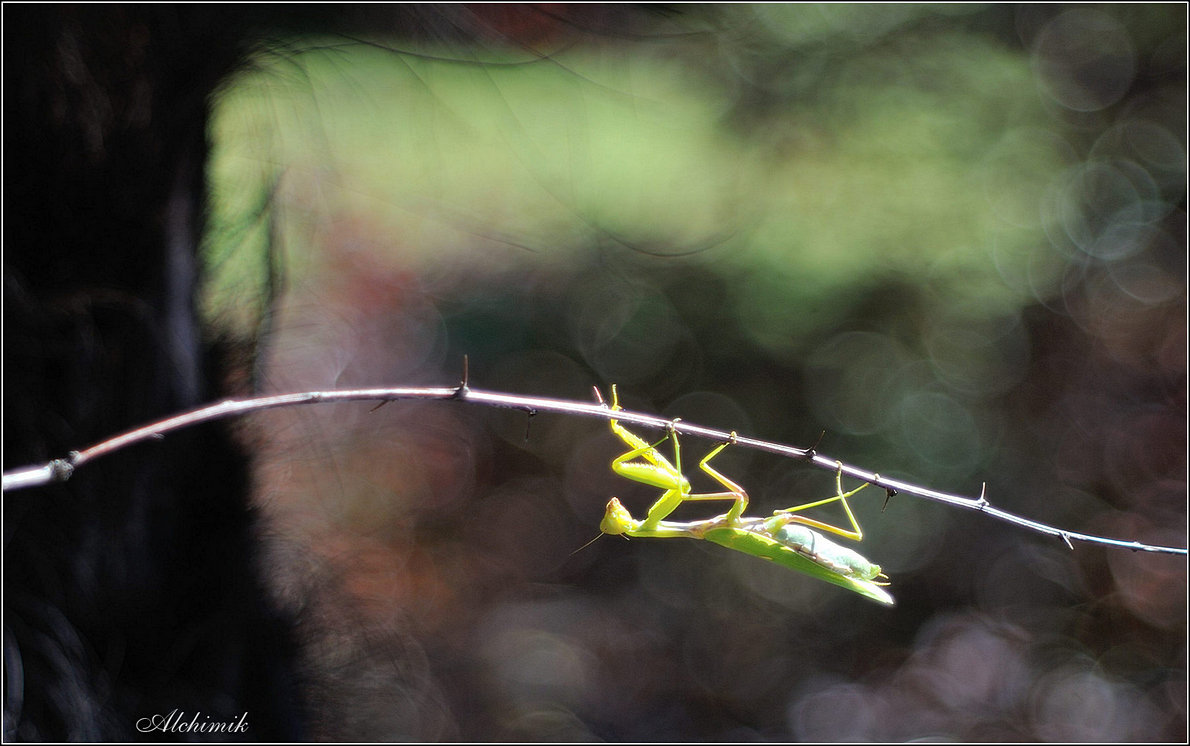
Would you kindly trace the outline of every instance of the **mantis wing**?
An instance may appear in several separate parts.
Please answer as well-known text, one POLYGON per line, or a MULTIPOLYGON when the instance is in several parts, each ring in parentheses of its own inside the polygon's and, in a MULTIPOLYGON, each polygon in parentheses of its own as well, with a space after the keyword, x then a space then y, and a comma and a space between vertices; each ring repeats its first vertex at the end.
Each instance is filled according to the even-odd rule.
POLYGON ((887 606, 896 605, 893 597, 880 586, 870 581, 844 575, 823 566, 791 548, 757 532, 739 528, 724 528, 707 529, 702 538, 732 549, 773 561, 778 564, 850 590, 887 606))

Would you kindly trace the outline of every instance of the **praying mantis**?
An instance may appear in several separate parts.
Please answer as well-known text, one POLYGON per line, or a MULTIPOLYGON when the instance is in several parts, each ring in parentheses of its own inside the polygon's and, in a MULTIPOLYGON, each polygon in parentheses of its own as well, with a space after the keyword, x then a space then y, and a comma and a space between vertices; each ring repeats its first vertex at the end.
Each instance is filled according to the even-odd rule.
MULTIPOLYGON (((723 492, 693 493, 690 482, 681 470, 681 455, 677 433, 672 428, 658 443, 650 444, 618 423, 615 419, 609 419, 611 430, 631 449, 612 460, 611 469, 625 478, 665 490, 641 520, 636 520, 615 496, 608 503, 600 527, 605 534, 658 538, 683 537, 705 540, 764 559, 847 589, 890 607, 896 602, 883 587, 887 578, 878 566, 856 552, 825 537, 816 528, 859 542, 864 537, 846 499, 868 486, 868 482, 844 494, 841 483, 842 465, 837 463, 836 496, 776 511, 769 517, 743 517, 749 498, 744 489, 708 463, 733 441, 734 437, 710 450, 699 463, 699 468, 727 489, 723 492), (666 520, 681 504, 694 501, 727 501, 734 501, 728 512, 708 519, 681 522, 666 520), (839 500, 851 524, 852 530, 839 528, 795 513, 839 500), (673 440, 673 464, 656 449, 667 440, 673 440)), ((613 384, 611 411, 620 410, 616 388, 613 384)))

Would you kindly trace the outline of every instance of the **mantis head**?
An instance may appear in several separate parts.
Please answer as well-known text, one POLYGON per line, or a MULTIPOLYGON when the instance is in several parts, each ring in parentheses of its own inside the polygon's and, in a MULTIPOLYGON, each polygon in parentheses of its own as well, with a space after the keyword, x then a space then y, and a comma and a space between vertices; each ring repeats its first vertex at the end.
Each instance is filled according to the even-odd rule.
POLYGON ((601 532, 608 534, 617 535, 639 528, 639 524, 617 498, 613 496, 607 505, 605 515, 600 525, 601 532))

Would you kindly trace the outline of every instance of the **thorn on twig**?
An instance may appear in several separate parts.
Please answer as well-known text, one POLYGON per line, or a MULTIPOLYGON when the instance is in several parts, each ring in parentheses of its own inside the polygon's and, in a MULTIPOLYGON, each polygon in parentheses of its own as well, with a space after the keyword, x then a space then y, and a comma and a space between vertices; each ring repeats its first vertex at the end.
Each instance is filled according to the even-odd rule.
POLYGON ((524 439, 525 444, 529 442, 530 428, 532 420, 536 415, 537 411, 531 408, 526 410, 525 409, 527 415, 524 439))
POLYGON ((989 502, 986 498, 986 482, 984 482, 981 489, 981 493, 976 503, 979 510, 983 510, 990 506, 989 502))
POLYGON ((820 434, 814 443, 810 448, 805 450, 805 458, 809 461, 813 461, 817 454, 817 448, 826 433, 825 429, 820 432, 820 434))
POLYGON ((468 355, 464 354, 463 359, 463 372, 462 379, 460 383, 452 397, 454 399, 464 399, 468 393, 469 371, 469 362, 468 355))
MULTIPOLYGON (((883 513, 887 507, 888 503, 892 496, 896 494, 896 490, 888 487, 884 487, 886 495, 881 511, 883 513)), ((882 487, 879 483, 881 478, 879 473, 873 473, 873 479, 868 482, 868 484, 873 484, 879 487, 882 487)))
POLYGON ((384 406, 388 404, 392 400, 384 400, 377 404, 369 410, 369 414, 374 412, 384 406))
POLYGON ((1074 547, 1067 532, 1062 530, 1059 535, 1071 551, 1074 551, 1074 547))
POLYGON ((603 398, 598 386, 593 386, 593 390, 597 403, 603 407, 607 409, 607 404, 603 398))

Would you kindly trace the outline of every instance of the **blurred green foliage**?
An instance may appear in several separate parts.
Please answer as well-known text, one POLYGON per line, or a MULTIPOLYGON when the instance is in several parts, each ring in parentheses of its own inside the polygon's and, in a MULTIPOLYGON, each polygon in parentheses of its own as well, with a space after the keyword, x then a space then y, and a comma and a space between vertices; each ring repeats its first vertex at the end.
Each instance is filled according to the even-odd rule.
MULTIPOLYGON (((602 7, 617 23, 604 27, 572 8, 498 23, 493 9, 472 41, 301 39, 265 54, 221 96, 215 120, 206 312, 230 334, 257 338, 263 390, 451 383, 469 353, 473 386, 579 399, 615 381, 627 406, 805 446, 827 429, 821 451, 886 474, 974 496, 985 479, 993 503, 1068 529, 1185 546, 1185 6, 735 5, 689 7, 676 16, 602 7)), ((389 671, 388 653, 367 657, 377 691, 356 697, 366 714, 397 697, 408 704, 399 718, 360 716, 327 732, 344 737, 560 740, 1185 740, 1185 563, 1062 544, 907 498, 854 504, 867 536, 861 550, 892 577, 896 611, 715 547, 604 539, 579 554, 613 493, 639 515, 655 495, 610 475, 615 438, 593 423, 512 414, 397 404, 261 416, 261 496, 282 534, 333 569, 357 609, 346 628, 389 630, 406 662, 389 671)), ((760 512, 832 494, 831 475, 731 448, 715 464, 749 488, 760 512)), ((311 586, 306 565, 282 564, 297 586, 311 586)))

